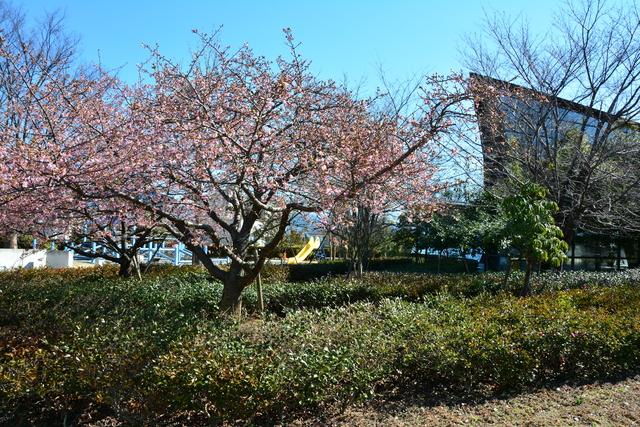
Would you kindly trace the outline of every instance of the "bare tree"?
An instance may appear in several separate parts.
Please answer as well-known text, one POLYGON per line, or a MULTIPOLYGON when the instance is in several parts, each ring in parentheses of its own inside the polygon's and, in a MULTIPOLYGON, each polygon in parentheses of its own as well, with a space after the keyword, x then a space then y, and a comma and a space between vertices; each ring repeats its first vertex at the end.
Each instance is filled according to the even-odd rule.
POLYGON ((376 238, 376 234, 380 234, 381 230, 388 226, 384 221, 384 216, 376 212, 368 205, 361 203, 354 203, 352 207, 342 214, 341 218, 334 223, 329 223, 327 229, 330 234, 337 237, 346 244, 348 251, 349 273, 358 277, 362 276, 363 272, 368 268, 369 261, 376 247, 379 243, 376 238))
MULTIPOLYGON (((30 142, 33 126, 37 126, 33 119, 33 112, 41 101, 37 94, 53 80, 60 81, 60 77, 68 74, 75 57, 77 41, 66 34, 63 29, 63 16, 58 13, 48 14, 32 28, 27 25, 23 11, 10 5, 0 0, 0 134, 3 144, 11 145, 30 142)), ((16 248, 18 239, 17 233, 8 233, 7 240, 9 247, 16 248)), ((7 197, 11 197, 7 190, 0 187, 7 197)))
POLYGON ((530 180, 543 185, 560 208, 555 218, 570 242, 578 229, 597 233, 618 234, 640 231, 640 127, 636 122, 640 113, 640 15, 635 1, 616 4, 600 0, 569 1, 557 14, 552 29, 541 34, 534 33, 524 21, 499 14, 487 17, 485 37, 468 37, 464 54, 467 65, 472 72, 470 86, 479 120, 481 138, 458 140, 458 148, 471 156, 483 158, 485 187, 499 190, 504 182, 520 183, 530 180))

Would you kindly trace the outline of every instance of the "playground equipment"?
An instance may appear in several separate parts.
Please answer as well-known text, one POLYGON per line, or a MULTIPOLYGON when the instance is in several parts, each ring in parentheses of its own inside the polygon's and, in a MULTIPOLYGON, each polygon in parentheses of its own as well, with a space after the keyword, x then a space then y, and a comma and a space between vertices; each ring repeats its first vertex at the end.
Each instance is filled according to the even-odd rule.
MULTIPOLYGON (((25 268, 28 264, 29 268, 49 266, 56 268, 69 267, 73 266, 74 262, 79 262, 83 265, 102 265, 105 261, 100 258, 88 257, 74 251, 72 247, 67 247, 62 251, 55 251, 55 243, 52 242, 50 251, 36 250, 38 243, 34 238, 32 245, 34 249, 29 251, 18 250, 13 257, 0 252, 0 270, 4 268, 25 268)), ((185 247, 184 243, 172 237, 166 237, 161 240, 149 242, 138 249, 138 263, 158 263, 178 265, 192 264, 193 258, 192 252, 185 247)), ((302 263, 314 251, 321 248, 324 240, 317 237, 311 237, 303 248, 294 257, 288 258, 284 257, 279 260, 266 260, 271 263, 284 262, 290 264, 302 263)), ((86 238, 78 245, 87 252, 100 253, 117 257, 120 256, 111 249, 97 242, 90 241, 86 238)), ((226 264, 230 262, 229 258, 223 258, 209 257, 214 264, 226 264)), ((135 244, 136 239, 128 239, 126 243, 128 247, 135 244)), ((203 246, 204 253, 208 253, 208 248, 203 246)))
POLYGON ((287 258, 284 260, 289 264, 297 264, 302 262, 310 255, 312 251, 317 249, 320 247, 321 241, 319 237, 311 237, 307 243, 295 257, 287 258))

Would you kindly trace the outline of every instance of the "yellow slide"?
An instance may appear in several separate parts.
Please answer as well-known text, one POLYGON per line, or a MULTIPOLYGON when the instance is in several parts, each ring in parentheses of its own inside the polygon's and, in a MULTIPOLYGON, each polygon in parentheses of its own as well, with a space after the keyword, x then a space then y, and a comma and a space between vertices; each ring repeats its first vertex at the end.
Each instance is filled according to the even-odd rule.
POLYGON ((314 250, 319 249, 321 241, 319 237, 311 237, 307 243, 302 249, 295 257, 287 258, 286 261, 289 264, 295 264, 303 262, 311 253, 314 250))

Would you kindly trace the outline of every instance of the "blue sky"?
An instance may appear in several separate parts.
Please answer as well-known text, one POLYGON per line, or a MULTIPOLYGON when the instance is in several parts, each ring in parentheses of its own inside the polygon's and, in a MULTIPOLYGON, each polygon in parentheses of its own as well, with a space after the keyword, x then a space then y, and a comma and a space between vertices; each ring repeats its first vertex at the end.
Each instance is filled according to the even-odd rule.
POLYGON ((118 0, 25 0, 15 2, 24 8, 30 17, 40 16, 45 10, 62 10, 66 15, 66 25, 69 31, 81 38, 81 59, 93 63, 100 58, 102 64, 110 68, 120 67, 119 76, 131 82, 137 78, 136 65, 148 56, 141 43, 159 44, 161 51, 168 56, 179 59, 197 44, 191 29, 210 31, 222 25, 222 43, 236 46, 246 42, 258 53, 271 58, 285 52, 282 28, 291 27, 298 42, 302 42, 301 50, 305 58, 312 61, 314 70, 323 77, 342 81, 345 75, 352 84, 363 82, 365 91, 373 90, 378 83, 379 69, 383 69, 390 80, 403 80, 416 75, 462 69, 459 51, 464 34, 480 31, 485 11, 505 11, 514 17, 521 15, 530 19, 533 27, 543 29, 549 25, 551 13, 559 2, 552 0, 523 1, 517 0, 483 0, 327 1, 244 1, 184 0, 180 1, 118 0))

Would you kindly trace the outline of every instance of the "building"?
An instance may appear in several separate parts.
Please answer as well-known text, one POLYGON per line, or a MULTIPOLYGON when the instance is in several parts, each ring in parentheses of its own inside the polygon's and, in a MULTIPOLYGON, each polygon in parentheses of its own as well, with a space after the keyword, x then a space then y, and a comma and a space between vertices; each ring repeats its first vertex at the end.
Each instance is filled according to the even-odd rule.
MULTIPOLYGON (((580 170, 574 165, 580 151, 589 152, 589 144, 602 142, 607 138, 617 144, 640 143, 640 125, 634 122, 622 120, 607 113, 560 97, 546 94, 515 84, 476 74, 470 74, 471 87, 476 89, 474 97, 479 126, 483 165, 483 175, 485 188, 499 186, 507 175, 507 168, 519 168, 522 173, 534 181, 542 183, 552 191, 560 206, 575 202, 571 187, 554 186, 552 179, 562 176, 563 169, 580 170), (561 173, 549 173, 559 169, 561 173)), ((569 269, 602 270, 617 270, 640 266, 640 236, 618 231, 614 225, 608 229, 589 230, 581 225, 572 225, 564 216, 558 222, 570 241, 569 259, 565 267, 569 269)), ((572 178, 578 183, 583 179, 579 175, 572 178)), ((628 171, 640 175, 640 171, 628 171)), ((640 205, 636 208, 640 213, 640 205)))

